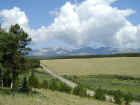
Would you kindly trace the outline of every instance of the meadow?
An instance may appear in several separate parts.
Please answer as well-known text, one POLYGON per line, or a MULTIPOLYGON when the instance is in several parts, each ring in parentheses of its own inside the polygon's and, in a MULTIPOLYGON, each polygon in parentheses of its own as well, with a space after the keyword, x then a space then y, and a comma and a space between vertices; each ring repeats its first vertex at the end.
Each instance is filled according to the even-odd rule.
POLYGON ((58 74, 63 76, 68 79, 81 85, 92 90, 96 90, 97 88, 101 88, 106 90, 110 92, 111 91, 115 91, 120 90, 123 94, 131 93, 135 99, 136 100, 140 100, 140 57, 119 57, 115 58, 101 58, 81 59, 66 59, 46 60, 41 60, 41 63, 45 64, 49 69, 58 74))
POLYGON ((60 92, 56 91, 52 91, 48 89, 47 90, 41 89, 36 90, 38 89, 35 90, 39 92, 38 93, 31 95, 17 93, 16 96, 14 96, 10 94, 7 93, 9 92, 5 92, 0 90, 0 105, 115 105, 115 104, 107 102, 99 101, 94 99, 84 98, 77 96, 73 95, 60 92))
POLYGON ((76 83, 81 85, 86 88, 93 90, 95 90, 99 88, 101 88, 105 90, 106 91, 108 92, 105 92, 111 95, 113 91, 114 92, 118 90, 119 90, 124 94, 126 94, 131 93, 135 100, 139 101, 140 99, 140 78, 129 77, 127 76, 110 75, 95 75, 79 76, 71 76, 65 75, 64 78, 66 78, 76 83))
MULTIPOLYGON (((139 79, 140 73, 140 69, 139 71, 140 66, 139 57, 131 57, 133 58, 125 57, 121 57, 119 58, 102 58, 82 59, 67 59, 47 60, 41 60, 41 63, 46 65, 49 69, 58 74, 64 76, 64 77, 82 85, 87 88, 94 90, 97 88, 101 87, 102 89, 113 90, 120 90, 125 93, 131 92, 136 98, 140 96, 140 77, 139 79)), ((13 94, 8 94, 8 90, 4 91, 5 90, 0 90, 0 105, 114 105, 116 104, 106 102, 104 101, 99 101, 93 98, 89 98, 76 96, 68 93, 57 91, 53 91, 49 89, 34 89, 38 92, 35 94, 29 95, 21 93, 16 93, 15 97, 13 94)), ((35 71, 35 75, 41 83, 45 80, 49 81, 55 78, 51 76, 40 68, 35 71)))
POLYGON ((136 77, 140 77, 140 57, 117 57, 113 58, 98 58, 80 59, 65 59, 47 60, 41 60, 41 63, 44 64, 50 69, 54 72, 55 72, 60 75, 78 75, 76 76, 83 75, 96 75, 100 74, 106 75, 104 74, 111 75, 123 75, 136 77))
POLYGON ((29 94, 25 94, 20 92, 16 92, 16 94, 14 94, 9 90, 11 89, 7 88, 0 89, 0 105, 115 105, 115 104, 103 101, 99 101, 97 100, 93 97, 89 98, 83 97, 84 98, 77 96, 71 94, 73 93, 69 92, 67 93, 64 91, 61 90, 65 88, 63 86, 60 90, 60 87, 56 87, 56 85, 55 84, 55 89, 50 87, 53 79, 54 80, 55 79, 57 86, 62 86, 61 82, 58 80, 57 80, 49 74, 46 72, 45 72, 40 68, 39 68, 35 70, 34 74, 38 79, 40 83, 43 83, 44 80, 47 80, 49 84, 49 89, 42 89, 41 84, 38 89, 33 89, 35 93, 29 94))
MULTIPOLYGON (((16 92, 16 94, 11 93, 11 92, 10 88, 2 88, 4 89, 0 89, 0 105, 115 105, 115 104, 107 102, 99 101, 93 98, 89 98, 76 96, 69 93, 61 92, 57 90, 57 91, 54 89, 55 90, 45 89, 38 88, 40 89, 35 88, 32 90, 36 93, 29 94, 18 92, 16 92)), ((42 81, 46 80, 50 82, 55 78, 53 77, 46 72, 39 68, 40 69, 35 70, 34 75, 38 78, 39 82, 44 82, 42 81)), ((56 81, 60 86, 60 81, 56 80, 56 81)))
POLYGON ((43 82, 45 80, 49 81, 50 80, 54 79, 54 77, 53 77, 46 72, 42 71, 41 68, 39 68, 34 71, 36 72, 34 72, 36 77, 38 78, 39 82, 43 82))

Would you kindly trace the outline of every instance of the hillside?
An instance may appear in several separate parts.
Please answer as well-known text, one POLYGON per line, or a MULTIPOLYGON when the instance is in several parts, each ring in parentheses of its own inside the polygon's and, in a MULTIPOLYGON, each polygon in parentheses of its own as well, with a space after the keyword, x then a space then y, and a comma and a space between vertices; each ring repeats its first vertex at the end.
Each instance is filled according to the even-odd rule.
POLYGON ((116 104, 106 102, 98 101, 93 99, 83 98, 76 96, 72 95, 59 92, 47 90, 37 90, 42 94, 35 94, 37 95, 30 96, 23 94, 15 94, 17 95, 13 97, 12 95, 4 95, 0 94, 0 105, 114 105, 116 104))

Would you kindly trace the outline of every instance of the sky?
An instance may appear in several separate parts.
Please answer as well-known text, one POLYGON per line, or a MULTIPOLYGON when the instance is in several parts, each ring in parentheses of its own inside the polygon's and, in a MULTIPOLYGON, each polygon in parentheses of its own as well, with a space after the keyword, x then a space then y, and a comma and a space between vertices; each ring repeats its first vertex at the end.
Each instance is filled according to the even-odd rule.
POLYGON ((111 47, 123 49, 133 48, 136 49, 140 48, 140 16, 139 12, 140 10, 139 3, 140 5, 140 0, 1 0, 0 7, 0 22, 3 28, 8 29, 11 24, 20 24, 23 29, 29 34, 32 39, 31 48, 45 48, 51 46, 59 46, 75 48, 84 47, 90 46, 95 48, 102 47, 111 47))

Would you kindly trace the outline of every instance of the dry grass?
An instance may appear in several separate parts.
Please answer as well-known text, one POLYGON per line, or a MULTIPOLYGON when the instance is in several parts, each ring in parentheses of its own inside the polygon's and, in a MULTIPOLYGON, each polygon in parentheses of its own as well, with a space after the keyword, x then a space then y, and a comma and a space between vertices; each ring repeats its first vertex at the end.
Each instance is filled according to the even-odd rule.
POLYGON ((41 63, 46 64, 48 68, 57 73, 63 75, 63 74, 76 75, 88 75, 105 74, 114 74, 123 75, 136 76, 140 76, 140 57, 134 57, 130 58, 126 57, 122 57, 120 58, 101 58, 83 59, 66 59, 48 60, 41 60, 41 63))
POLYGON ((40 90, 41 94, 40 94, 33 96, 29 96, 21 94, 18 94, 15 96, 4 95, 0 94, 0 105, 114 105, 116 104, 106 102, 98 101, 93 99, 83 98, 80 97, 67 94, 58 92, 53 92, 49 90, 45 91, 47 90, 40 90))

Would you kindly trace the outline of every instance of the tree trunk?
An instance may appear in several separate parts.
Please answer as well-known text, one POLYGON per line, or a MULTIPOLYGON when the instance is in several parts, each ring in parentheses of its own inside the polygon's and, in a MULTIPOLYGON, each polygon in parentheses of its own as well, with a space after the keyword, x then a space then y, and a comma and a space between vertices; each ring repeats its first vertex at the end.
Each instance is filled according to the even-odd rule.
POLYGON ((2 89, 3 87, 3 79, 2 81, 2 89))
POLYGON ((13 89, 13 79, 11 82, 11 89, 13 89))

